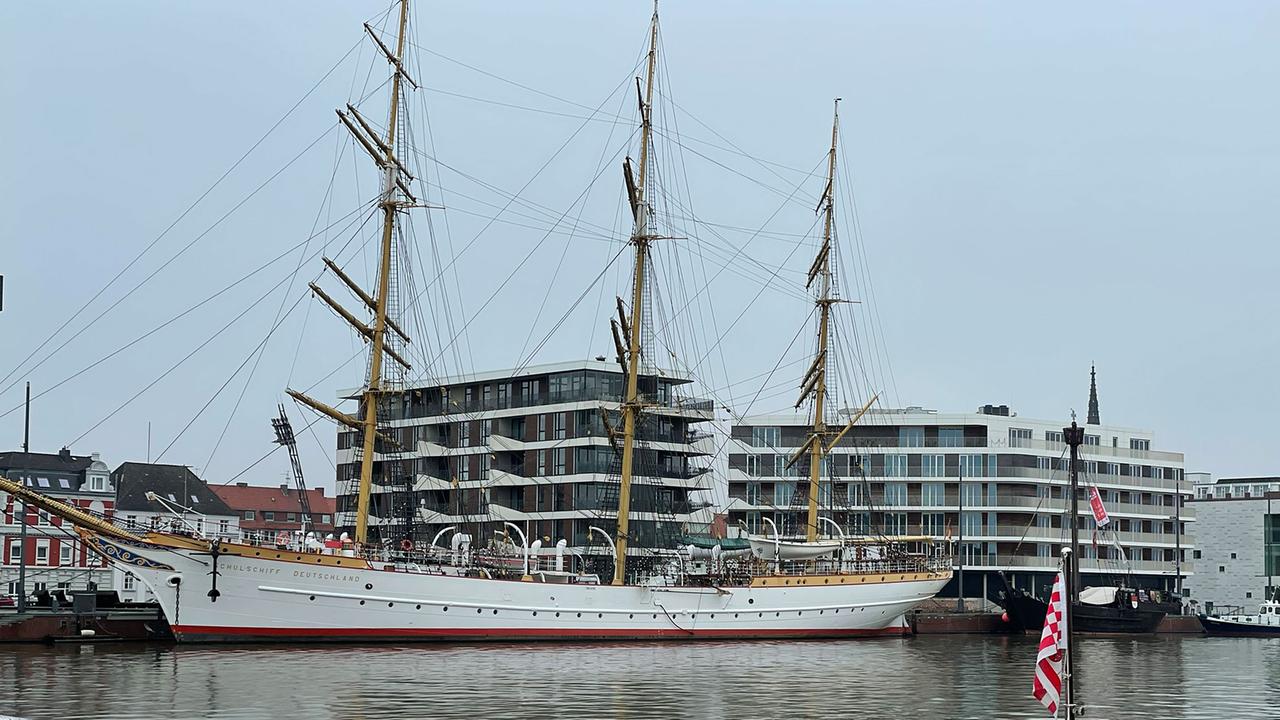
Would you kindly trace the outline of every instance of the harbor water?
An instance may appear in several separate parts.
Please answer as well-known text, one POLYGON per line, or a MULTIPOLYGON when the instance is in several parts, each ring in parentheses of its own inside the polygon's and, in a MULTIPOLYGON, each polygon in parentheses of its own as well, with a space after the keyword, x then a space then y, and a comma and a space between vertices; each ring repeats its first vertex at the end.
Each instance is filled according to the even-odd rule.
MULTIPOLYGON (((265 647, 102 644, 5 647, 0 654, 0 714, 34 718, 293 718, 320 719, 435 718, 684 718, 713 719, 843 717, 874 718, 1048 718, 1030 696, 1036 637, 936 636, 852 641, 572 644, 265 647)), ((1078 642, 1080 688, 1090 707, 1088 718, 1214 719, 1280 717, 1280 640, 1152 636, 1139 638, 1084 638, 1078 642)))

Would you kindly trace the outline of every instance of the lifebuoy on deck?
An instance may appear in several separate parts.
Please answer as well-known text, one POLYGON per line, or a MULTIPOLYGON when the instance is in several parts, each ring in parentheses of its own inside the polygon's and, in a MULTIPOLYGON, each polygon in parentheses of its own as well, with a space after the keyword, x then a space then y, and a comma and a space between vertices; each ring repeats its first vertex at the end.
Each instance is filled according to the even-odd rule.
POLYGON ((401 541, 400 547, 402 551, 408 552, 413 549, 413 545, 412 541, 408 539, 405 539, 401 541))
POLYGON ((275 541, 276 545, 282 547, 289 545, 289 538, 288 534, 284 532, 281 532, 276 536, 275 541))

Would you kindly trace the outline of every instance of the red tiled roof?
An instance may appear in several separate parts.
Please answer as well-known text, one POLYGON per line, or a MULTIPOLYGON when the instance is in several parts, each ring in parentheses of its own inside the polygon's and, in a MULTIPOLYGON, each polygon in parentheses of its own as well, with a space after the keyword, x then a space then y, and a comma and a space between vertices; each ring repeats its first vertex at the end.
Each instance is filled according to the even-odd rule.
MULTIPOLYGON (((293 488, 283 489, 279 486, 263 487, 262 486, 232 485, 211 486, 212 490, 230 507, 239 512, 250 510, 259 511, 300 512, 297 490, 293 488)), ((334 514, 336 509, 336 498, 324 496, 324 489, 307 489, 308 498, 312 513, 320 514, 334 514)))

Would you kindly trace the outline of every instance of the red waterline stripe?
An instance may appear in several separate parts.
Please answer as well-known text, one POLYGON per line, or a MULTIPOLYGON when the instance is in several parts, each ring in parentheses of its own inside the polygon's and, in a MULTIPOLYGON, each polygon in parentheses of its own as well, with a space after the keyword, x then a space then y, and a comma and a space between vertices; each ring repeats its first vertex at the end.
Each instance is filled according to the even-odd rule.
POLYGON ((380 637, 397 638, 416 637, 455 638, 459 637, 600 638, 691 637, 745 638, 796 637, 859 637, 904 635, 910 633, 910 628, 894 627, 875 629, 763 629, 758 630, 710 629, 687 631, 674 628, 666 629, 642 629, 612 628, 590 629, 524 628, 301 628, 176 625, 171 628, 180 635, 194 636, 245 637, 292 637, 321 638, 380 637))

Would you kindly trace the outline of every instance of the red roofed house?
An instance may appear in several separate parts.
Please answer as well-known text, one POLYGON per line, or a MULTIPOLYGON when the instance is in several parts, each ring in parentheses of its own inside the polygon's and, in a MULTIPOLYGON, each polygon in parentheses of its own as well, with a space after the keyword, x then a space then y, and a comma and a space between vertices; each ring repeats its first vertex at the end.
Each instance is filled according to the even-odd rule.
MULTIPOLYGON (((297 490, 287 485, 265 487, 237 483, 233 485, 216 485, 210 487, 220 499, 240 515, 240 528, 247 541, 271 542, 280 532, 291 532, 300 529, 302 510, 297 490)), ((334 497, 326 497, 323 489, 307 489, 307 495, 316 531, 322 535, 332 532, 336 501, 334 497)))

